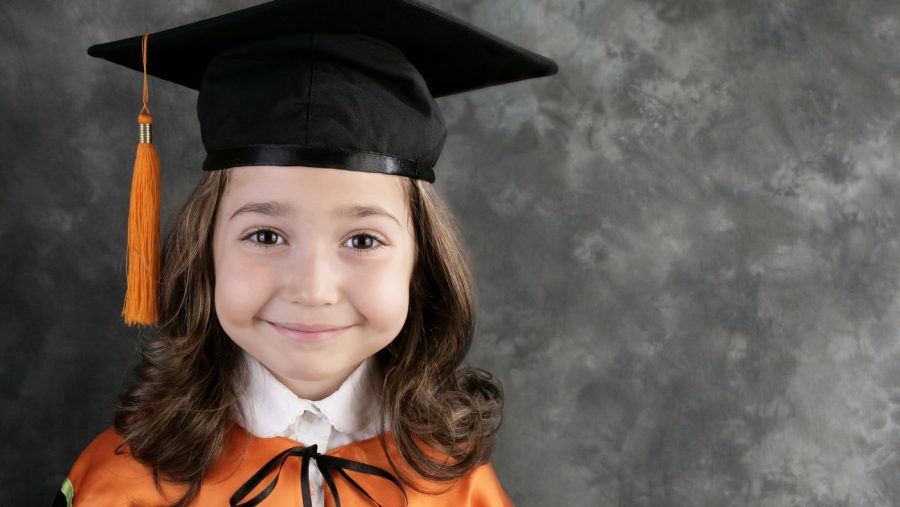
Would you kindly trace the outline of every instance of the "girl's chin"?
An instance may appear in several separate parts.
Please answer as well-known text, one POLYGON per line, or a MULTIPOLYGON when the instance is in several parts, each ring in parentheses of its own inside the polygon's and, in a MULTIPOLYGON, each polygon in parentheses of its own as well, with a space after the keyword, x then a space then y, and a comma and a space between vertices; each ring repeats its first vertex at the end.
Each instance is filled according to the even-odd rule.
POLYGON ((275 366, 276 369, 269 368, 280 380, 295 383, 310 384, 314 384, 326 382, 340 376, 341 372, 329 367, 329 363, 320 363, 311 361, 307 354, 298 354, 294 355, 286 355, 281 358, 275 366), (296 367, 297 363, 307 363, 302 367, 296 367), (292 356, 297 360, 291 361, 292 356))
POLYGON ((300 398, 312 400, 320 400, 335 392, 342 384, 345 378, 338 375, 311 375, 310 372, 297 372, 291 371, 284 375, 276 375, 279 381, 300 398))

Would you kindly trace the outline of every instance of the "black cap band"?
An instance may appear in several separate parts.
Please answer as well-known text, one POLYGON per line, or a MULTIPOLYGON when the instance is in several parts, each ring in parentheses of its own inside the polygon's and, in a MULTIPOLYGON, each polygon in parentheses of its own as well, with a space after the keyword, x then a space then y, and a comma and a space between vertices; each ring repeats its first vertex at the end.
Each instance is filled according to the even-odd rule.
POLYGON ((208 153, 203 165, 205 171, 226 169, 232 167, 269 165, 276 166, 303 166, 342 169, 390 174, 425 180, 431 183, 435 181, 433 169, 426 167, 418 167, 415 161, 385 154, 368 152, 354 152, 339 149, 288 145, 256 145, 212 151, 208 153))

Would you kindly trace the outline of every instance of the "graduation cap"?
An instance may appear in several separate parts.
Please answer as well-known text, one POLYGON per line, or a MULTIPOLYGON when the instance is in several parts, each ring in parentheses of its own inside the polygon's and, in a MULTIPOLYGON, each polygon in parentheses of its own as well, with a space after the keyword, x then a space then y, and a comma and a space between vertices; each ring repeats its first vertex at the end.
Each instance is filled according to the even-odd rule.
POLYGON ((91 46, 87 53, 144 73, 143 107, 139 115, 139 143, 132 186, 128 242, 128 288, 122 315, 128 324, 155 324, 158 268, 159 160, 151 144, 147 74, 198 90, 197 110, 206 157, 203 170, 256 165, 305 166, 385 173, 435 182, 433 169, 446 139, 446 125, 435 98, 486 87, 555 74, 558 69, 556 63, 416 0, 277 0, 167 30, 91 46))

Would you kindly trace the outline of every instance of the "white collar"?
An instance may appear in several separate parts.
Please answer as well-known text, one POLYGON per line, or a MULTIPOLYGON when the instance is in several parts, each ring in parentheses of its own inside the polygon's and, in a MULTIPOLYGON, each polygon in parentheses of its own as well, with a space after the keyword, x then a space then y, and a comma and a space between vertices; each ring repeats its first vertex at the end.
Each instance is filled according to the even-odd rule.
POLYGON ((251 433, 262 438, 287 435, 289 427, 306 411, 323 415, 335 429, 343 433, 356 433, 364 429, 370 424, 375 413, 375 397, 369 382, 369 372, 375 357, 369 357, 360 364, 334 393, 319 401, 314 401, 301 398, 292 392, 255 358, 244 351, 243 355, 248 369, 248 383, 240 398, 241 407, 247 419, 243 426, 251 433))

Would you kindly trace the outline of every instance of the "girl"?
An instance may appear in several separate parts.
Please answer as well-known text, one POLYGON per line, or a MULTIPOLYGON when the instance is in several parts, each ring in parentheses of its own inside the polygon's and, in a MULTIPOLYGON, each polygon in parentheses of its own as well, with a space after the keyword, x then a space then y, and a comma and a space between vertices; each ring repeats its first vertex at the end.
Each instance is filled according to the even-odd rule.
MULTIPOLYGON (((447 132, 434 96, 556 72, 555 64, 424 5, 406 1, 303 2, 280 0, 156 34, 91 47, 89 53, 145 72, 144 127, 149 138, 146 80, 148 53, 156 76, 200 89, 198 112, 206 152, 205 174, 176 219, 162 247, 158 295, 148 319, 128 307, 137 305, 130 275, 125 315, 128 322, 159 323, 159 337, 145 344, 135 383, 117 402, 114 425, 95 438, 76 460, 56 500, 61 505, 258 505, 351 505, 478 506, 512 505, 488 460, 501 417, 502 393, 498 382, 484 370, 461 367, 474 331, 471 275, 450 215, 429 183, 447 132)), ((132 198, 132 227, 148 194, 138 192, 138 160, 132 198)), ((129 270, 153 268, 150 254, 129 260, 129 270)))

